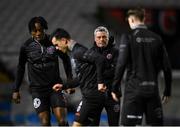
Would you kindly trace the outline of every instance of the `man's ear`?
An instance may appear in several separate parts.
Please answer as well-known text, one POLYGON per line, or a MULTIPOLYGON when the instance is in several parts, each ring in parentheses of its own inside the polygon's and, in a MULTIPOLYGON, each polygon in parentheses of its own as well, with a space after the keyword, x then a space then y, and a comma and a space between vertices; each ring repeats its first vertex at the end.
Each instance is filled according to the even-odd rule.
POLYGON ((66 44, 68 44, 71 40, 72 39, 66 39, 66 44))
POLYGON ((65 38, 61 38, 61 41, 65 44, 67 44, 67 39, 65 38))
POLYGON ((128 20, 130 20, 130 23, 134 23, 134 18, 132 17, 128 20))
POLYGON ((65 44, 69 43, 68 42, 67 38, 65 44))

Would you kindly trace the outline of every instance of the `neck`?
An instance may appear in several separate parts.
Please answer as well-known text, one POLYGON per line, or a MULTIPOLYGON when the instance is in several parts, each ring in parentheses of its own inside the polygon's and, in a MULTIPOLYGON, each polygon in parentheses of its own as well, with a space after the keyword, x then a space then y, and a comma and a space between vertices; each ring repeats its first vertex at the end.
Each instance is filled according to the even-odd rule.
POLYGON ((74 40, 68 40, 68 48, 71 52, 73 48, 76 43, 74 40))
POLYGON ((146 28, 145 24, 143 22, 139 22, 133 25, 135 26, 132 26, 132 29, 137 29, 135 28, 143 27, 144 28, 145 27, 146 28))
POLYGON ((38 40, 33 37, 32 37, 36 42, 40 43, 42 39, 43 40, 45 38, 45 34, 44 34, 41 40, 38 40))
POLYGON ((136 26, 144 25, 144 22, 138 21, 136 21, 135 23, 135 27, 136 26))

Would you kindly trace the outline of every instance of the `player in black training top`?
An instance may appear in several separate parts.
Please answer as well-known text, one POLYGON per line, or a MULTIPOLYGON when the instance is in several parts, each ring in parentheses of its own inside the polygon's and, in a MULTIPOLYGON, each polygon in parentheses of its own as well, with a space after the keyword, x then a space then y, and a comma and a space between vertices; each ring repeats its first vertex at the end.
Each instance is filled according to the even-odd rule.
POLYGON ((162 98, 162 103, 167 103, 171 94, 171 84, 172 78, 171 69, 166 50, 160 36, 151 31, 147 29, 146 25, 144 23, 144 9, 133 9, 129 10, 127 14, 128 22, 132 31, 129 35, 123 35, 119 47, 119 56, 116 68, 116 71, 113 86, 113 91, 112 95, 115 100, 118 100, 115 93, 121 82, 125 68, 127 69, 127 72, 125 84, 124 98, 123 102, 121 122, 122 125, 130 125, 132 126, 141 124, 143 116, 143 113, 145 113, 147 125, 163 125, 163 114, 161 100, 159 93, 158 82, 158 74, 161 69, 163 70, 165 78, 165 87, 164 94, 162 98))
POLYGON ((58 84, 62 87, 60 89, 62 90, 63 87, 63 83, 59 73, 58 55, 62 58, 67 76, 69 78, 73 77, 72 76, 71 65, 69 57, 61 52, 58 52, 49 40, 49 36, 45 33, 45 30, 48 29, 47 23, 45 19, 42 17, 33 17, 29 22, 28 26, 31 36, 21 47, 19 57, 19 61, 17 71, 16 80, 13 86, 13 93, 12 97, 15 103, 20 103, 20 96, 19 89, 23 79, 25 70, 25 65, 27 64, 28 77, 29 79, 30 85, 29 85, 31 92, 33 100, 33 104, 36 111, 40 119, 42 125, 46 125, 47 126, 51 124, 50 122, 50 118, 51 110, 52 109, 57 120, 59 125, 63 125, 63 126, 67 125, 66 114, 66 100, 62 92, 63 91, 59 91, 57 92, 53 90, 53 86, 54 86, 58 84))
MULTIPOLYGON (((104 79, 102 73, 104 68, 105 58, 101 55, 94 51, 88 49, 82 45, 72 40, 69 34, 66 30, 59 28, 52 33, 52 42, 57 48, 58 49, 65 53, 69 53, 71 57, 72 61, 74 61, 75 67, 75 71, 79 82, 82 95, 82 99, 79 105, 75 114, 75 120, 73 124, 73 126, 97 126, 99 125, 99 121, 102 109, 103 109, 103 104, 105 101, 105 96, 106 86, 104 83, 104 79)), ((56 84, 56 88, 60 87, 56 84)))

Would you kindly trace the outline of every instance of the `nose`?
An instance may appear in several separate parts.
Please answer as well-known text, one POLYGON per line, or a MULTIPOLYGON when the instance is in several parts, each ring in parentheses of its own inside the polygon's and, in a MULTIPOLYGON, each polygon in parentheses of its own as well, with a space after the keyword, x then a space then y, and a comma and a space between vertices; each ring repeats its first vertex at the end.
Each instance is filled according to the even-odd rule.
POLYGON ((103 41, 105 39, 102 37, 101 36, 100 41, 103 41))
POLYGON ((40 30, 39 32, 38 30, 36 33, 37 36, 40 36, 41 34, 40 30))

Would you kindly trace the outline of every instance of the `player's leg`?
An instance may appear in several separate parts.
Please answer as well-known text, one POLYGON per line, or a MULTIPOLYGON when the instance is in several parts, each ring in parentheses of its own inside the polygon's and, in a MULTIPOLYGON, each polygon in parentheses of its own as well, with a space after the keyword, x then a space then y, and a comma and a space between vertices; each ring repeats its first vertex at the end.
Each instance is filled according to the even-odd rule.
POLYGON ((49 97, 44 94, 43 95, 42 97, 42 93, 34 92, 32 94, 33 101, 33 105, 37 113, 41 123, 41 125, 45 126, 49 126, 50 124, 50 106, 49 97))
POLYGON ((78 122, 74 121, 72 127, 78 127, 82 126, 82 124, 78 122))
POLYGON ((75 120, 73 124, 73 126, 81 125, 86 126, 98 126, 99 124, 100 117, 103 106, 102 107, 102 102, 100 100, 98 101, 95 99, 89 99, 83 98, 79 105, 75 114, 75 120))
POLYGON ((112 99, 113 98, 108 97, 106 101, 105 107, 107 114, 109 126, 119 126, 120 114, 120 102, 117 102, 112 99))
POLYGON ((51 100, 51 104, 53 112, 57 120, 58 124, 58 125, 63 126, 68 126, 67 115, 67 106, 66 99, 63 93, 59 92, 57 92, 53 91, 51 94, 50 98, 51 100))
POLYGON ((50 126, 51 125, 50 122, 50 112, 48 111, 44 111, 39 113, 38 112, 38 116, 41 122, 41 125, 44 126, 50 126))
POLYGON ((75 115, 75 119, 72 126, 73 127, 83 126, 88 125, 87 117, 88 113, 88 111, 89 111, 87 106, 86 105, 86 99, 82 99, 79 104, 76 110, 75 115))
POLYGON ((67 117, 66 119, 67 115, 67 109, 65 108, 59 107, 55 107, 57 108, 53 108, 54 115, 55 115, 58 122, 58 125, 63 126, 68 126, 67 117))
POLYGON ((134 96, 130 94, 129 95, 125 95, 124 97, 122 109, 121 120, 121 125, 130 126, 132 126, 141 125, 143 117, 144 106, 143 105, 142 99, 139 97, 134 96))
POLYGON ((159 96, 157 96, 150 98, 148 101, 147 106, 147 110, 145 114, 146 116, 146 122, 148 125, 157 126, 162 126, 163 124, 163 114, 161 100, 159 96))

